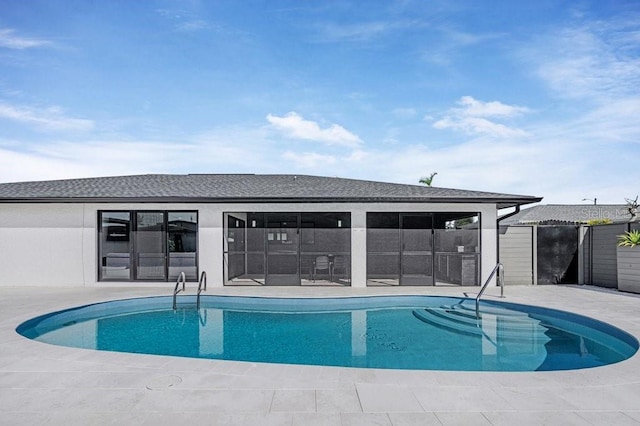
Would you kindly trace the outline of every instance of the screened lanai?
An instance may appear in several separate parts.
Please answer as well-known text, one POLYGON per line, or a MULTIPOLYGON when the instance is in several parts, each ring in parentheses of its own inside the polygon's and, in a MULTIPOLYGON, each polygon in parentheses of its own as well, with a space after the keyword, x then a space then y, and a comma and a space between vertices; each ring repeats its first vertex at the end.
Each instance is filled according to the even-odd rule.
POLYGON ((478 285, 480 262, 480 213, 460 212, 412 213, 384 212, 368 212, 367 217, 367 286, 387 286, 410 285, 424 286, 435 285, 478 285))
POLYGON ((225 285, 330 285, 349 286, 351 281, 351 233, 350 214, 338 212, 296 213, 266 213, 247 212, 225 214, 225 285))
POLYGON ((351 251, 351 222, 349 213, 266 213, 237 212, 225 214, 225 285, 333 285, 350 286, 352 260, 366 262, 367 286, 390 286, 477 285, 480 265, 479 214, 466 212, 452 213, 428 213, 368 212, 366 218, 366 258, 355 259, 351 251))

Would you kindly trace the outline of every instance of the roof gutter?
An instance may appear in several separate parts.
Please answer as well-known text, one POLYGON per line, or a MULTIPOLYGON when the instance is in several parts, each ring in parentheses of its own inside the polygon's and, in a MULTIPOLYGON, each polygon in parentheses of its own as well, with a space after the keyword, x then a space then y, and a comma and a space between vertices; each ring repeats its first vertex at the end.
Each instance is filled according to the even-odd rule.
POLYGON ((496 222, 499 227, 501 221, 508 218, 513 216, 519 213, 521 209, 519 208, 521 207, 520 205, 516 205, 515 207, 515 211, 498 218, 496 222))
POLYGON ((164 197, 160 196, 144 197, 99 197, 0 197, 0 203, 204 203, 208 204, 235 203, 377 203, 381 202, 396 203, 467 203, 496 204, 497 208, 515 207, 519 210, 520 204, 526 204, 540 201, 540 199, 527 197, 520 199, 480 198, 474 199, 438 197, 426 198, 382 197, 282 197, 222 197, 218 198, 208 197, 164 197))

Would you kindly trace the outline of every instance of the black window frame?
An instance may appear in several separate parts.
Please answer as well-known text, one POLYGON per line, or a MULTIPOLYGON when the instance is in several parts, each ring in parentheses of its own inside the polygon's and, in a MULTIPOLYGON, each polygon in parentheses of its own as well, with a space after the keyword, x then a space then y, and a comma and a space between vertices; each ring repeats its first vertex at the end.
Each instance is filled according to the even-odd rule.
MULTIPOLYGON (((406 229, 403 225, 403 217, 410 216, 431 217, 431 262, 432 282, 426 285, 438 286, 437 263, 439 256, 448 254, 474 256, 475 262, 475 286, 481 286, 480 280, 482 268, 482 234, 481 230, 482 216, 480 211, 454 211, 448 212, 444 211, 422 212, 390 211, 367 211, 366 216, 367 241, 366 246, 366 278, 367 286, 373 287, 377 285, 369 283, 376 278, 397 280, 399 285, 413 285, 403 283, 403 260, 402 255, 403 251, 402 230, 406 229), (466 247, 463 252, 455 251, 443 251, 439 245, 440 231, 446 230, 445 222, 470 218, 477 217, 477 228, 476 233, 477 243, 474 251, 468 251, 466 247), (394 273, 382 274, 378 273, 379 277, 372 273, 371 263, 376 256, 396 257, 397 269, 389 270, 394 273), (372 237, 373 230, 387 230, 392 233, 396 233, 396 238, 394 246, 389 248, 379 246, 377 238, 372 237)), ((464 285, 460 283, 450 282, 446 285, 464 285)))
POLYGON ((187 281, 192 282, 197 282, 199 274, 199 210, 184 210, 180 209, 176 210, 142 209, 131 210, 125 209, 116 209, 112 210, 97 210, 97 278, 98 282, 168 282, 173 281, 176 277, 170 277, 169 272, 169 257, 170 253, 169 242, 169 214, 176 213, 195 214, 195 264, 196 272, 195 277, 187 277, 187 281), (165 279, 140 279, 136 278, 137 259, 136 252, 137 246, 136 237, 138 213, 163 213, 163 219, 164 251, 165 260, 164 265, 165 271, 165 279), (102 219, 104 213, 129 213, 130 221, 127 227, 128 237, 120 237, 129 242, 129 248, 130 270, 128 279, 122 278, 103 278, 102 251, 102 234, 106 231, 102 226, 102 219))

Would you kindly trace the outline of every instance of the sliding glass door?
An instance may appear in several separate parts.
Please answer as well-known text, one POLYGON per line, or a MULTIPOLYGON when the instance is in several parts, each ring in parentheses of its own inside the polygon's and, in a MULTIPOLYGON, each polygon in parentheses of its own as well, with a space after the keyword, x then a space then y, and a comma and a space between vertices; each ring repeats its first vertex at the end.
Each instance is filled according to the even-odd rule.
POLYGON ((282 286, 291 285, 300 285, 299 262, 299 214, 267 214, 266 217, 267 226, 266 251, 267 260, 266 265, 266 285, 278 285, 282 286))
POLYGON ((197 280, 197 211, 101 211, 99 215, 99 280, 135 281, 162 281, 175 280, 182 271, 188 280, 197 280))
POLYGON ((136 278, 142 280, 166 280, 166 240, 164 224, 164 216, 163 212, 137 212, 136 217, 136 230, 135 234, 136 254, 136 278))

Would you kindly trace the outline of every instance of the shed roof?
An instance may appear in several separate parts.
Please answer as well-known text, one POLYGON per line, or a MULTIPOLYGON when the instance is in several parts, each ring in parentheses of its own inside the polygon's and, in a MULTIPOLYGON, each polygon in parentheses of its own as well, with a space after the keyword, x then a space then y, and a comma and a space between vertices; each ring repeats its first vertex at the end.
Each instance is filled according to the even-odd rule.
POLYGON ((617 204, 589 205, 585 204, 573 205, 550 204, 548 205, 539 205, 523 209, 518 213, 502 221, 500 225, 533 224, 583 224, 593 220, 609 219, 613 222, 627 222, 630 218, 626 205, 622 204, 617 204))
POLYGON ((10 183, 0 184, 0 202, 199 202, 215 203, 226 202, 437 202, 460 203, 464 202, 495 203, 501 208, 537 202, 541 200, 539 197, 411 185, 340 178, 303 175, 212 174, 190 174, 182 175, 160 174, 140 175, 10 183))

